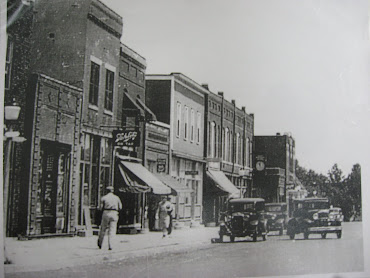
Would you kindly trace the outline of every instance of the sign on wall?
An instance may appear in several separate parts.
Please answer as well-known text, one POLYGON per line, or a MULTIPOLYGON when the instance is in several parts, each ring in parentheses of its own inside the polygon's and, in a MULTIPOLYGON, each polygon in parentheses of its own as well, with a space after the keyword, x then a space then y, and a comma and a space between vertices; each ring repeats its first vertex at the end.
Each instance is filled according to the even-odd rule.
POLYGON ((140 145, 140 133, 138 130, 134 129, 128 129, 124 130, 114 130, 113 132, 114 146, 123 147, 136 147, 140 145))

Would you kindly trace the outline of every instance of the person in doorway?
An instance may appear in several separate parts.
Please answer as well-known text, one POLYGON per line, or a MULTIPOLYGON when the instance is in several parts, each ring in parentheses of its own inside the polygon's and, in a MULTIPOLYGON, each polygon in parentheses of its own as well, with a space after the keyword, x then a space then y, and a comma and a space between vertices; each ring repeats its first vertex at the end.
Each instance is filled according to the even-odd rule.
POLYGON ((106 230, 108 229, 108 249, 112 251, 112 243, 113 239, 116 234, 118 218, 119 218, 119 211, 122 210, 122 204, 120 198, 113 193, 114 189, 113 186, 109 186, 105 189, 109 192, 104 196, 101 199, 100 209, 102 210, 102 217, 99 235, 98 242, 98 246, 101 250, 106 230))
POLYGON ((159 219, 159 224, 160 228, 163 232, 163 234, 162 238, 164 238, 168 235, 168 231, 170 223, 170 218, 169 211, 171 211, 172 207, 172 206, 171 202, 168 201, 166 196, 162 196, 161 200, 159 203, 156 215, 156 219, 159 219))

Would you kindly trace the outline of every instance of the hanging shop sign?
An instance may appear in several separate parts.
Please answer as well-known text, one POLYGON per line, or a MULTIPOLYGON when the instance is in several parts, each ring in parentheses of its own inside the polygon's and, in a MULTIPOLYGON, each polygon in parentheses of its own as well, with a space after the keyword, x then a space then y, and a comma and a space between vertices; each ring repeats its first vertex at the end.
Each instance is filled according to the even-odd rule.
POLYGON ((114 146, 117 147, 136 147, 140 145, 140 133, 138 130, 134 129, 127 129, 123 130, 117 130, 113 131, 114 146))

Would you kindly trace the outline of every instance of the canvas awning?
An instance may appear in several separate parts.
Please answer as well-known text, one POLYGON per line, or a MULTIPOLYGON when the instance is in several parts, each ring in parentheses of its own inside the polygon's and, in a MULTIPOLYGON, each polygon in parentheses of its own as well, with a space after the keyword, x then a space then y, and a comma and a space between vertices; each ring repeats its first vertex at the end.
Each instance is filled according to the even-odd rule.
POLYGON ((210 170, 207 171, 207 176, 211 178, 214 182, 217 187, 223 191, 228 193, 231 194, 236 195, 240 193, 238 189, 235 186, 225 175, 222 171, 210 170))
POLYGON ((157 178, 161 180, 164 184, 173 189, 173 190, 175 194, 173 195, 177 195, 177 194, 182 192, 189 193, 193 192, 193 190, 182 184, 174 178, 168 175, 164 174, 155 174, 157 178))
POLYGON ((138 162, 132 161, 121 160, 119 161, 119 165, 120 172, 127 187, 122 189, 121 191, 135 192, 135 190, 139 192, 151 192, 155 194, 171 194, 171 189, 150 172, 142 165, 138 162))

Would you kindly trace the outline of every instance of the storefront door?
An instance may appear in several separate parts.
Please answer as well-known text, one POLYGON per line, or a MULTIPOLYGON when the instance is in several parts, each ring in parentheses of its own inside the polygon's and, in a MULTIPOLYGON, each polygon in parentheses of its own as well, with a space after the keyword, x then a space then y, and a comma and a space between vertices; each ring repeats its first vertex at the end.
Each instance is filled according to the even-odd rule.
POLYGON ((70 165, 70 146, 54 142, 43 141, 41 145, 42 165, 41 192, 41 233, 60 233, 67 232, 68 213, 69 201, 69 187, 70 165))

